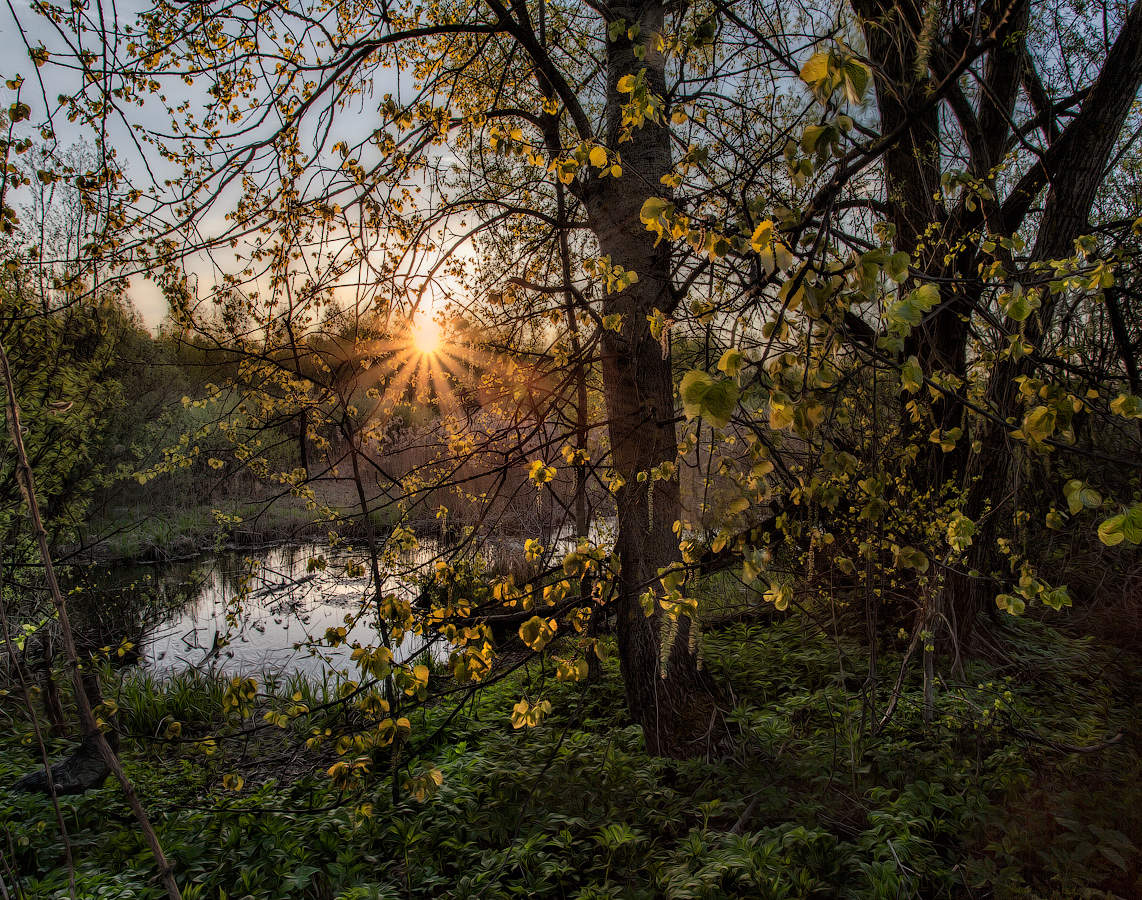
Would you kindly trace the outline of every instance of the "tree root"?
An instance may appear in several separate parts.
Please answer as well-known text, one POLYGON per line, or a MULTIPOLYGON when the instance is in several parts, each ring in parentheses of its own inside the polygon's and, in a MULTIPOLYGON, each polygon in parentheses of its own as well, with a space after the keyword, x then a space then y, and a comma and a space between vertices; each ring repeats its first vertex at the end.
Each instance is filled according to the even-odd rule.
MULTIPOLYGON (((102 785, 110 772, 97 748, 95 735, 87 735, 71 755, 51 766, 51 781, 57 795, 81 794, 102 785)), ((15 790, 27 793, 51 794, 47 773, 42 769, 24 775, 13 786, 15 790)))

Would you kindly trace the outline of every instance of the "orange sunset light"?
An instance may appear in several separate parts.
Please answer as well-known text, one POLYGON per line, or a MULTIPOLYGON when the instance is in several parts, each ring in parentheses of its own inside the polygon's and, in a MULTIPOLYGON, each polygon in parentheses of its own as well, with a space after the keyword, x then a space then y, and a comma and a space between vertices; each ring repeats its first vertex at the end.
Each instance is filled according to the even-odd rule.
POLYGON ((412 325, 411 333, 413 346, 421 355, 429 356, 434 355, 441 347, 441 329, 439 323, 430 318, 423 318, 412 325))

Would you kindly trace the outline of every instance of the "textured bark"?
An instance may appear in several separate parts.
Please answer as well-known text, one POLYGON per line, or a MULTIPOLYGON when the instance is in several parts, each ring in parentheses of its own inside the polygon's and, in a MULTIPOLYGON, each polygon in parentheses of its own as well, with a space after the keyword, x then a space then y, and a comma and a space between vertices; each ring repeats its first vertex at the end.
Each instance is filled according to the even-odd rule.
MULTIPOLYGON (((856 0, 871 59, 875 61, 876 100, 882 134, 902 129, 901 138, 886 150, 883 161, 890 220, 896 234, 896 248, 912 256, 915 269, 927 275, 942 275, 946 265, 941 248, 927 238, 931 224, 945 222, 945 212, 936 199, 940 190, 939 108, 929 103, 929 79, 920 54, 939 55, 933 46, 924 51, 918 39, 924 29, 925 4, 913 1, 856 0)), ((964 375, 967 325, 964 319, 965 298, 945 286, 942 301, 935 313, 908 337, 903 356, 915 355, 926 376, 939 371, 964 375)), ((927 459, 914 473, 920 490, 940 486, 958 462, 918 435, 927 459)), ((958 425, 964 410, 956 398, 947 397, 933 403, 936 422, 944 430, 958 425)), ((905 433, 916 428, 905 415, 901 423, 905 433)))
MULTIPOLYGON (((998 234, 1015 234, 1042 190, 1049 189, 1031 260, 1042 261, 1072 254, 1074 238, 1086 233, 1091 207, 1124 121, 1142 81, 1142 1, 1134 3, 1093 87, 1083 93, 1081 108, 1062 133, 1049 115, 1044 125, 1049 145, 1002 203, 987 199, 974 208, 945 209, 938 199, 941 165, 937 150, 942 123, 928 93, 933 82, 945 83, 945 100, 957 120, 973 175, 984 179, 1018 140, 1012 130, 1019 85, 1024 84, 1038 113, 1048 114, 1052 107, 1029 58, 1025 40, 1030 10, 1029 0, 984 0, 977 10, 993 31, 975 104, 964 95, 958 79, 946 79, 979 36, 963 28, 935 36, 925 18, 929 5, 916 0, 855 0, 875 74, 881 133, 901 135, 883 154, 886 195, 897 248, 908 252, 921 279, 941 286, 941 302, 907 340, 904 355, 915 355, 926 374, 941 372, 965 377, 970 322, 983 297, 977 282, 979 263, 971 235, 982 226, 998 234), (935 225, 943 239, 931 240, 935 225)), ((1005 426, 985 422, 971 435, 982 440, 981 451, 972 451, 970 442, 962 439, 950 454, 922 439, 926 452, 915 472, 916 487, 935 492, 950 483, 966 493, 964 512, 980 526, 969 567, 1002 576, 994 542, 1004 515, 986 512, 1004 504, 1012 491, 1016 453, 1005 426)), ((994 608, 995 583, 990 580, 949 571, 942 606, 952 640, 965 647, 971 644, 981 610, 994 608)), ((1001 421, 1018 415, 1016 377, 1031 370, 1032 360, 997 361, 988 384, 988 405, 1001 421)), ((968 426, 963 398, 956 392, 933 402, 934 423, 944 430, 968 426)), ((1038 324, 1031 323, 1027 335, 1034 343, 1050 327, 1051 309, 1047 302, 1038 324)))
MULTIPOLYGON (((1089 216, 1119 135, 1142 83, 1142 0, 1136 0, 1095 82, 1076 117, 1052 145, 1040 164, 1044 185, 1050 185, 1031 257, 1033 264, 1073 255, 1075 239, 1089 232, 1089 216)), ((964 513, 976 519, 990 506, 996 511, 991 518, 992 528, 1003 521, 1002 512, 1009 511, 1008 498, 1013 494, 1019 457, 1004 426, 987 422, 980 435, 981 448, 965 465, 963 484, 968 494, 964 513)), ((995 584, 989 580, 953 574, 946 585, 947 607, 958 641, 969 648, 976 641, 975 628, 981 611, 994 609, 995 584)), ((997 361, 988 383, 987 402, 1000 420, 1011 420, 1019 417, 1018 378, 1033 371, 1032 357, 997 361)), ((977 537, 970 558, 970 567, 987 575, 1003 576, 1004 559, 999 554, 990 529, 977 537)), ((1038 317, 1029 320, 1025 334, 1037 349, 1051 326, 1054 304, 1046 297, 1038 317)))
POLYGON ((720 725, 712 685, 689 648, 689 625, 684 621, 664 652, 661 641, 665 618, 658 609, 648 618, 638 598, 648 589, 659 589, 659 570, 680 558, 673 524, 681 516, 678 479, 638 483, 636 475, 677 457, 672 364, 650 332, 646 316, 656 307, 670 309, 672 302, 669 242, 654 245, 654 238, 638 222, 643 201, 663 194, 660 178, 670 170, 669 133, 664 125, 648 122, 620 145, 621 113, 617 81, 644 68, 652 91, 664 96, 663 60, 652 44, 653 36, 661 32, 664 10, 661 6, 612 8, 613 16, 638 23, 647 55, 638 60, 631 42, 624 39, 608 42, 608 77, 607 144, 622 153, 624 176, 595 184, 585 197, 590 223, 602 251, 616 264, 638 272, 638 283, 605 299, 605 313, 623 315, 622 334, 605 333, 601 363, 614 469, 627 481, 617 494, 618 525, 617 546, 621 569, 617 606, 617 639, 629 711, 642 727, 649 752, 672 757, 688 757, 710 752, 720 725))

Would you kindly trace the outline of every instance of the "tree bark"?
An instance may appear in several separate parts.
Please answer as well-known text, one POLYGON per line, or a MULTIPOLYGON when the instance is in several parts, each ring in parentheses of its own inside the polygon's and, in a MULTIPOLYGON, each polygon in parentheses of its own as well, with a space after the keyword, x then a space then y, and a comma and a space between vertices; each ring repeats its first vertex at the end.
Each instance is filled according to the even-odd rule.
POLYGON ((607 145, 622 154, 623 178, 594 182, 585 199, 590 223, 602 251, 613 263, 638 273, 638 282, 605 298, 605 314, 622 314, 622 333, 607 332, 602 341, 601 364, 613 466, 625 482, 616 495, 618 518, 617 550, 621 567, 617 605, 617 638, 629 713, 643 727, 647 748, 653 754, 683 758, 707 753, 716 742, 720 724, 712 682, 701 669, 689 645, 689 624, 684 618, 664 649, 665 616, 657 604, 648 617, 639 599, 648 589, 660 596, 659 571, 679 559, 678 538, 673 528, 681 513, 678 478, 638 481, 637 476, 677 457, 673 379, 670 359, 650 333, 647 316, 655 307, 668 308, 671 301, 671 261, 668 241, 655 246, 652 235, 640 226, 639 214, 645 199, 665 193, 659 179, 671 170, 669 132, 664 124, 650 121, 632 131, 631 139, 620 144, 621 112, 617 80, 645 68, 648 85, 658 96, 665 96, 664 61, 652 43, 663 27, 663 6, 612 8, 612 15, 638 25, 645 58, 635 56, 634 44, 625 37, 608 43, 607 145))
MULTIPOLYGON (((1080 112, 1051 146, 1040 164, 1048 192, 1031 257, 1032 265, 1073 255, 1075 239, 1089 232, 1089 215, 1124 123, 1142 83, 1142 0, 1135 1, 1080 112)), ((969 557, 971 568, 985 575, 981 578, 952 572, 946 585, 947 608, 958 643, 968 648, 976 641, 975 626, 982 610, 992 609, 996 588, 990 576, 1003 577, 1004 562, 995 545, 995 529, 1014 489, 1019 455, 1012 452, 1007 426, 987 421, 981 429, 979 451, 972 454, 965 467, 962 484, 966 494, 965 514, 976 519, 991 505, 989 527, 980 530, 969 557)), ((988 382, 987 405, 1001 421, 1013 421, 1019 416, 1018 378, 1033 371, 1032 355, 1017 360, 999 359, 988 382)), ((1051 326, 1055 302, 1047 295, 1038 315, 1028 320, 1025 335, 1038 351, 1051 326)))
MULTIPOLYGON (((916 355, 926 376, 939 372, 965 378, 970 324, 985 296, 976 276, 982 260, 973 235, 982 228, 997 236, 1017 233, 1037 196, 1049 189, 1031 258, 1032 264, 1072 254, 1074 239, 1086 231, 1092 203, 1123 124, 1142 81, 1142 3, 1136 0, 1079 112, 1062 134, 1048 121, 1048 146, 1003 202, 977 197, 978 208, 947 209, 939 199, 941 162, 938 150, 942 126, 937 107, 929 103, 929 68, 941 82, 976 36, 959 27, 940 34, 941 22, 925 20, 935 8, 916 0, 855 0, 875 74, 881 133, 901 135, 883 154, 885 192, 897 248, 911 254, 914 273, 941 288, 941 301, 905 342, 904 356, 916 355)), ((950 454, 916 434, 924 453, 912 479, 918 491, 936 495, 951 484, 964 494, 963 511, 979 526, 967 566, 984 576, 948 571, 942 607, 947 618, 946 635, 963 648, 972 644, 980 611, 990 608, 997 589, 991 576, 1005 577, 995 542, 1013 486, 1016 461, 1006 425, 982 420, 970 436, 981 441, 981 450, 972 451, 962 390, 955 390, 932 401, 933 424, 943 431, 962 426, 965 435, 950 454)), ((944 99, 955 115, 969 158, 969 171, 984 180, 1011 148, 1018 84, 1028 82, 1036 108, 1049 103, 1027 54, 1025 40, 1031 6, 1024 0, 984 0, 978 6, 994 30, 976 103, 968 102, 957 81, 946 82, 944 99)), ((1016 377, 1031 371, 1032 358, 997 360, 988 384, 987 405, 1000 421, 1015 419, 1019 411, 1016 377)), ((1038 322, 1028 322, 1027 336, 1036 346, 1051 324, 1051 303, 1046 298, 1038 322)))

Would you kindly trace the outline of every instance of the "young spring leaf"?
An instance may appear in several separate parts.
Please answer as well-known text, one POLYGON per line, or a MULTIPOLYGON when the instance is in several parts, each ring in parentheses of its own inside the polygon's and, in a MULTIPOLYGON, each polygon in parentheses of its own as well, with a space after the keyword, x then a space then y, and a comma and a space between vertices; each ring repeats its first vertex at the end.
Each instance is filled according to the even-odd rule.
POLYGON ((557 621, 553 619, 549 620, 537 615, 522 623, 518 630, 519 637, 529 648, 536 652, 542 651, 555 635, 558 627, 557 621))
POLYGON ((695 369, 687 372, 681 382, 681 395, 684 413, 689 420, 699 417, 705 418, 713 427, 722 428, 727 426, 736 406, 739 393, 738 385, 730 379, 717 380, 702 370, 695 369))

